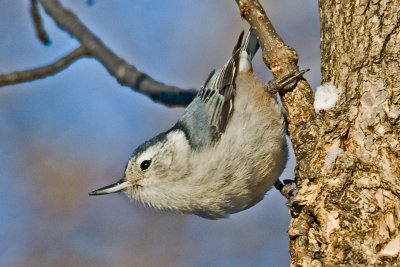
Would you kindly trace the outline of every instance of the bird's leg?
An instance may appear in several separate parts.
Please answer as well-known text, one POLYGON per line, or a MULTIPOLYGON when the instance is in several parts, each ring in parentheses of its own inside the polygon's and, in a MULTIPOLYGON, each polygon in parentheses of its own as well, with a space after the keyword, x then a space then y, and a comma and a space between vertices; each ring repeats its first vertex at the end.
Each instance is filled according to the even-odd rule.
POLYGON ((297 189, 295 185, 295 181, 293 180, 283 180, 283 184, 278 178, 274 185, 277 190, 287 199, 287 203, 286 204, 289 208, 291 216, 294 217, 298 216, 298 215, 303 207, 303 206, 298 203, 296 199, 297 189))
POLYGON ((296 84, 299 78, 303 76, 309 69, 305 69, 307 70, 300 70, 302 71, 296 70, 291 72, 278 79, 271 80, 265 88, 266 91, 273 95, 277 93, 278 92, 283 92, 291 90, 296 84))
POLYGON ((281 194, 289 200, 296 195, 296 191, 295 182, 294 180, 283 180, 283 184, 279 179, 275 182, 274 186, 281 194))

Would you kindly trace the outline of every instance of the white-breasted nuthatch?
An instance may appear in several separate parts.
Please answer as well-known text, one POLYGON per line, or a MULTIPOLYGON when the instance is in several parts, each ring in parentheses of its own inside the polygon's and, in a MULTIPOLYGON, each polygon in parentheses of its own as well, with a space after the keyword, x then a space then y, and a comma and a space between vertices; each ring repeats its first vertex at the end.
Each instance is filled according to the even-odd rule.
POLYGON ((225 217, 248 208, 259 202, 281 174, 287 161, 287 146, 285 140, 285 125, 281 110, 273 94, 266 92, 263 83, 253 74, 251 61, 259 46, 255 32, 250 30, 243 42, 243 32, 241 35, 229 61, 220 69, 211 73, 193 101, 188 106, 179 120, 171 129, 149 140, 136 149, 127 164, 123 178, 116 183, 91 192, 90 195, 100 195, 123 191, 128 197, 153 208, 163 210, 175 210, 184 213, 192 213, 208 219, 216 219, 225 217))

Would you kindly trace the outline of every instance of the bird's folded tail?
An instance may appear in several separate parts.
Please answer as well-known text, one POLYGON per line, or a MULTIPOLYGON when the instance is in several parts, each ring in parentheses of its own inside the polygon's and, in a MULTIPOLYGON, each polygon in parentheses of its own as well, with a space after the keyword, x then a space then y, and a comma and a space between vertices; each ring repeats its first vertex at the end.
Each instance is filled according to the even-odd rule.
POLYGON ((254 30, 250 29, 245 38, 244 38, 244 32, 241 33, 235 46, 231 57, 221 69, 212 71, 198 94, 200 98, 204 103, 207 111, 210 125, 214 130, 217 137, 224 132, 225 128, 233 111, 233 101, 236 89, 236 77, 240 71, 252 71, 251 60, 259 48, 257 36, 254 30))
POLYGON ((231 57, 220 70, 213 70, 209 75, 206 81, 202 87, 206 89, 220 91, 229 85, 234 85, 236 77, 239 71, 250 70, 252 69, 251 62, 254 56, 259 49, 259 45, 257 36, 254 30, 250 28, 245 38, 244 38, 244 30, 240 35, 236 44, 233 50, 231 57))
POLYGON ((258 50, 259 48, 259 44, 257 35, 253 28, 250 28, 243 42, 243 39, 244 31, 242 32, 234 49, 232 55, 234 55, 240 48, 240 52, 245 51, 249 57, 249 61, 251 61, 258 50))
POLYGON ((239 60, 237 60, 237 69, 239 72, 250 71, 252 70, 252 66, 251 62, 254 56, 258 50, 259 48, 258 38, 254 29, 250 28, 244 40, 237 49, 233 51, 233 58, 236 52, 237 53, 238 53, 239 60))

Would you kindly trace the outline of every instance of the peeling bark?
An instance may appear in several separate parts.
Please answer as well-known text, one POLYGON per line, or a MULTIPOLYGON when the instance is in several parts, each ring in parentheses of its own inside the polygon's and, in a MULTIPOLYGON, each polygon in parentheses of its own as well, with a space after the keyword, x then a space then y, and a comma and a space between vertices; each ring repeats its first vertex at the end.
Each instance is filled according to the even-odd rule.
POLYGON ((335 108, 319 111, 314 122, 318 129, 318 140, 314 151, 310 151, 310 162, 297 162, 299 170, 308 170, 307 179, 298 180, 299 192, 295 201, 301 208, 299 212, 292 220, 289 228, 291 259, 291 266, 400 266, 400 107, 400 6, 398 0, 374 1, 359 0, 325 1, 320 0, 322 79, 323 83, 332 82, 338 89, 339 98, 335 108))

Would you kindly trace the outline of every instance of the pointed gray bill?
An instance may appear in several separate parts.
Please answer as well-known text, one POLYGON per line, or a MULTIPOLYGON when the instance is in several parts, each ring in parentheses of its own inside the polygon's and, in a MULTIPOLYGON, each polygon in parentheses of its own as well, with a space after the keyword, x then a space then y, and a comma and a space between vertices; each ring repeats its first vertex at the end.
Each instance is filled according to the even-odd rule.
POLYGON ((101 195, 113 193, 118 192, 131 185, 128 181, 123 181, 121 180, 116 183, 109 185, 93 191, 88 194, 91 195, 101 195))

